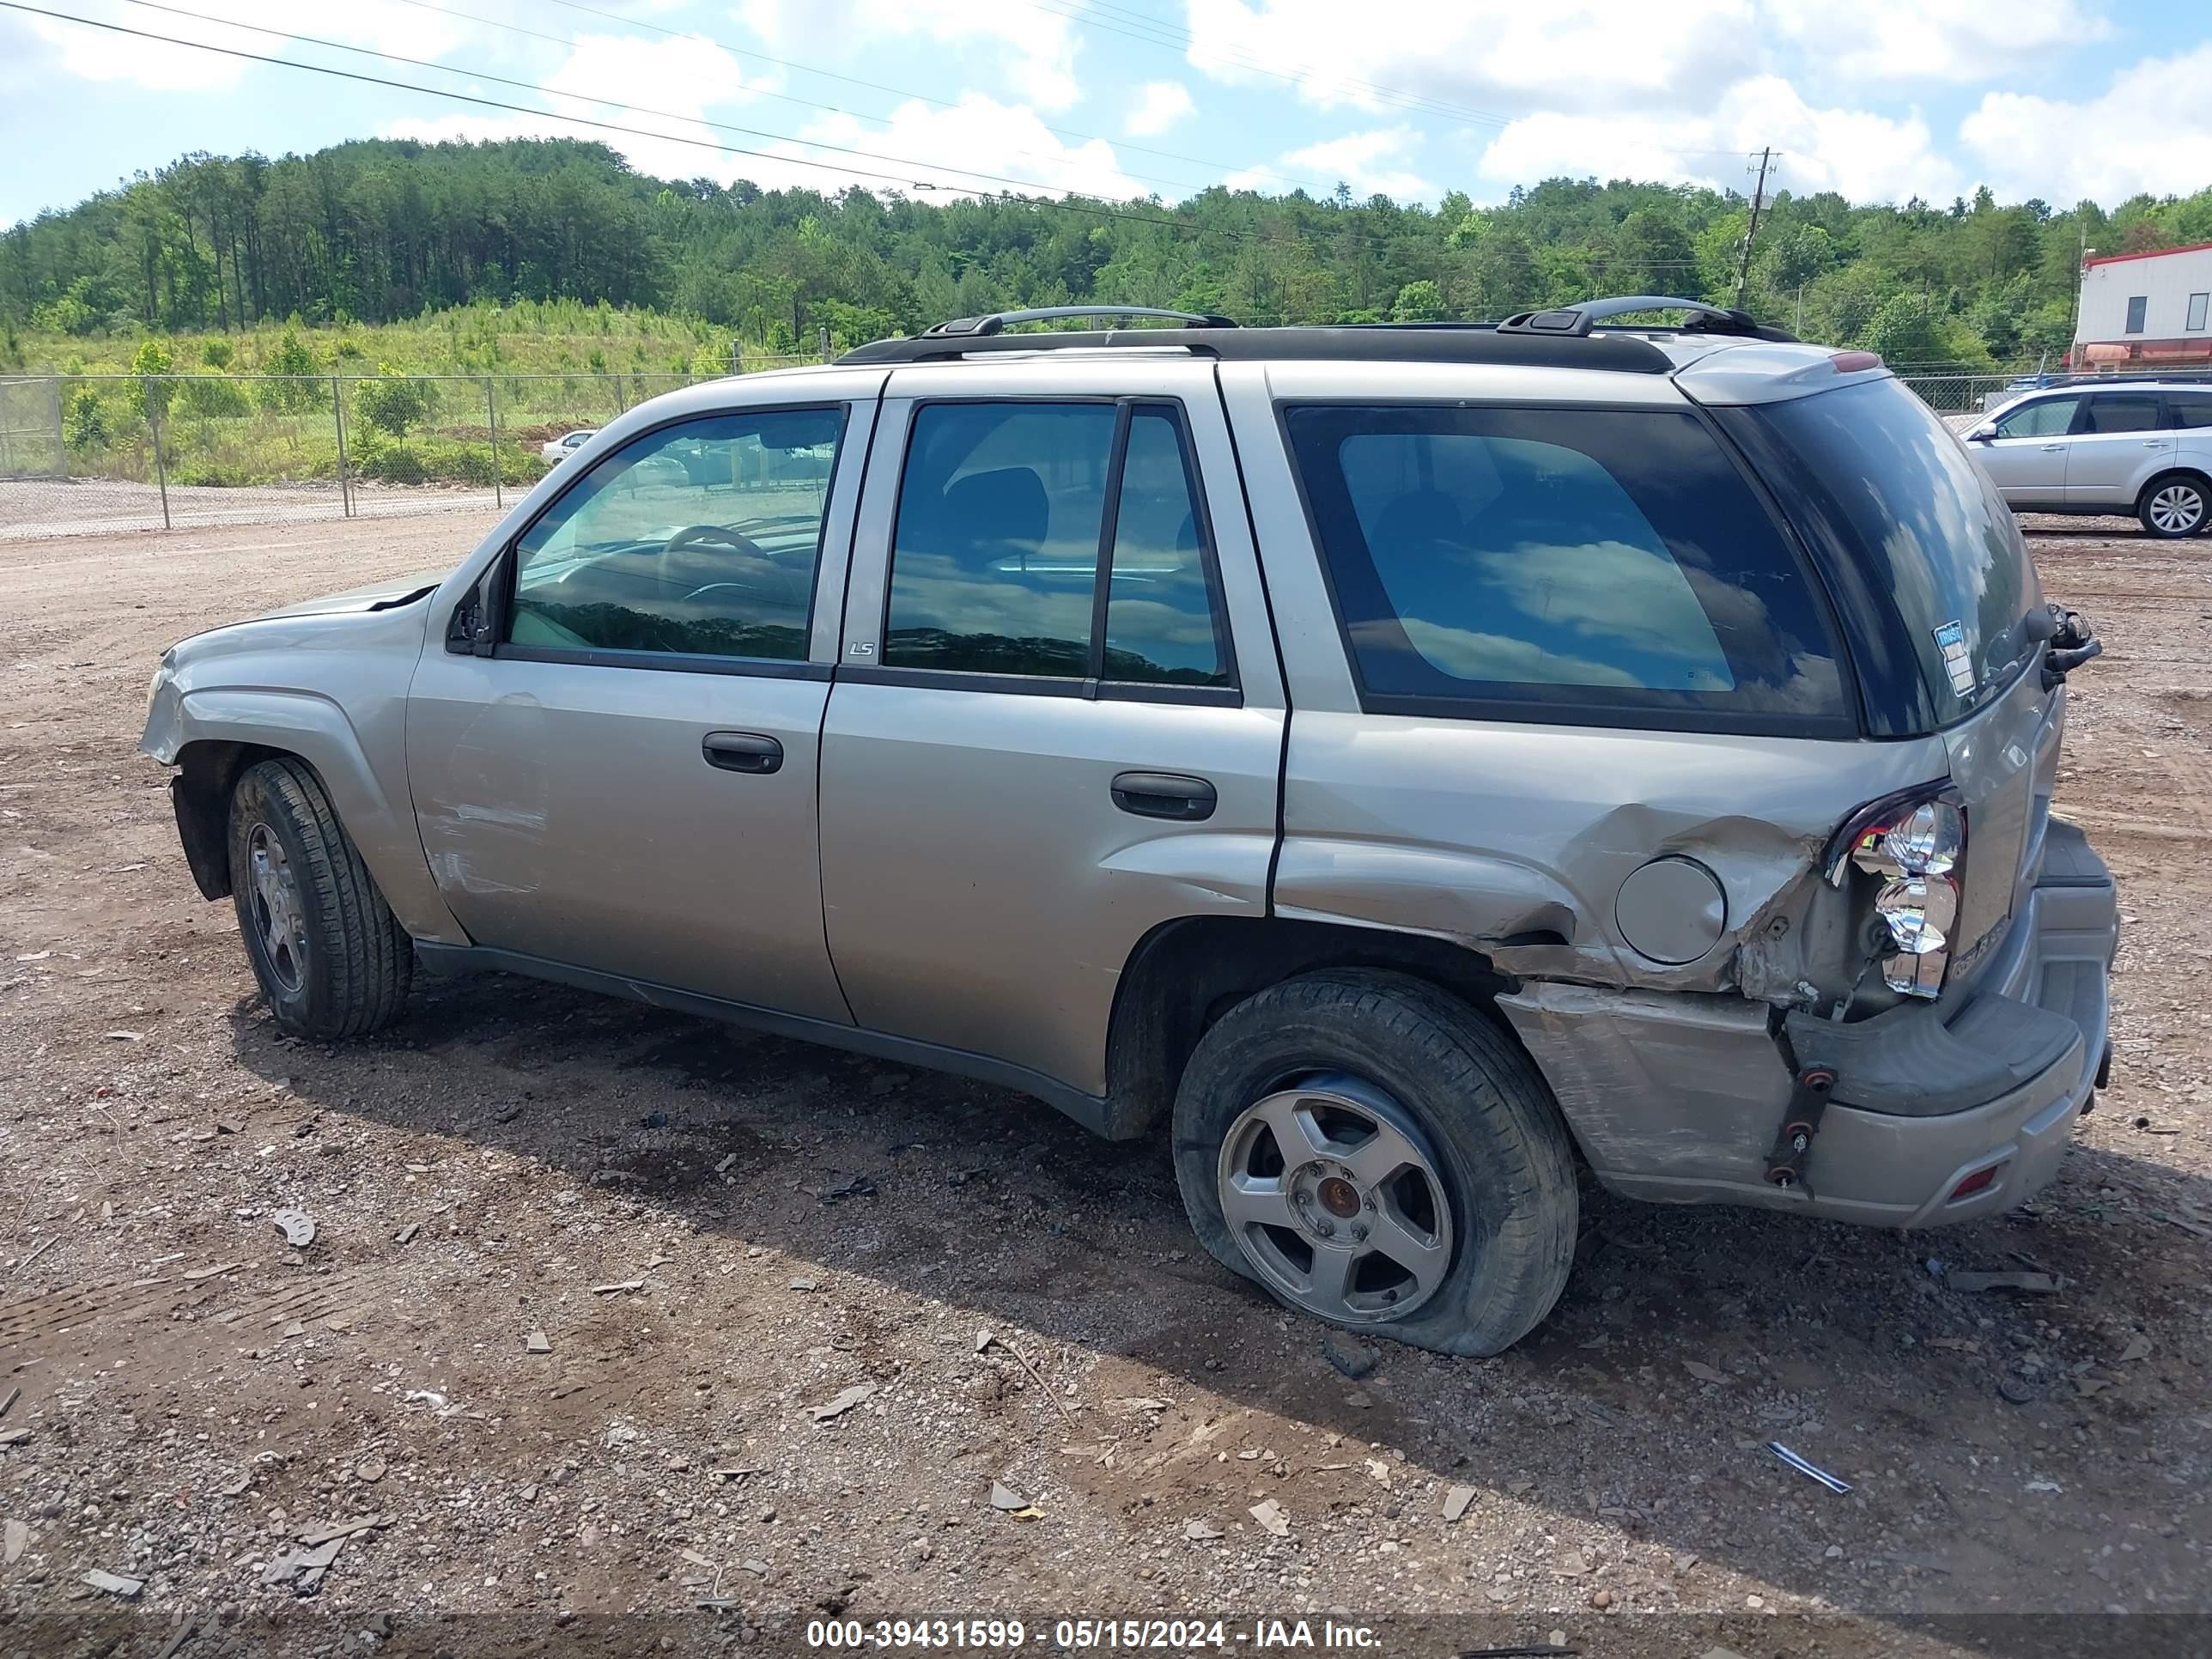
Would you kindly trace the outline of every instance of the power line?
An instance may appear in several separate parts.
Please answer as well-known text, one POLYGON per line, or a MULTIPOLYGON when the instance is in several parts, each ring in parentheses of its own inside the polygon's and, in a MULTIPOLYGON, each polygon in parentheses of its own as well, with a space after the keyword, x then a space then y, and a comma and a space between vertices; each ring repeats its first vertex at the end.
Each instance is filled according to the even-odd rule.
MULTIPOLYGON (((583 3, 581 0, 551 0, 551 3, 629 28, 642 28, 670 38, 702 40, 734 53, 801 73, 954 111, 962 106, 957 100, 827 70, 799 60, 779 58, 758 49, 694 30, 679 29, 583 3)), ((1118 144, 1121 149, 1227 174, 1250 169, 1040 122, 1046 130, 1062 138, 1118 144)), ((464 18, 482 25, 576 46, 575 41, 463 12, 434 0, 402 0, 403 3, 464 18)), ((863 119, 882 119, 777 93, 761 94, 863 119)), ((1311 180, 1291 180, 1311 187, 1311 180)))
MULTIPOLYGON (((900 185, 908 181, 899 175, 647 130, 617 122, 548 112, 496 99, 175 37, 9 0, 0 0, 0 9, 46 17, 130 37, 276 67, 289 68, 362 84, 382 87, 583 127, 737 155, 744 155, 900 185)), ((1241 244, 1294 248, 1316 256, 1329 252, 1299 230, 1259 233, 1118 209, 1100 204, 1015 195, 1012 191, 997 193, 1000 199, 1057 211, 1157 227, 1189 236, 1212 236, 1241 244)), ((1595 271, 1617 264, 1632 264, 1640 269, 1696 268, 1695 261, 1645 261, 1616 254, 1573 258, 1571 262, 1595 271)), ((1371 248, 1382 245, 1381 233, 1356 223, 1327 233, 1333 238, 1343 234, 1365 238, 1371 248)))
MULTIPOLYGON (((910 185, 909 177, 647 130, 618 123, 540 110, 500 100, 179 38, 22 3, 21 0, 0 0, 0 9, 43 16, 126 36, 277 67, 289 68, 363 84, 383 87, 583 127, 737 155, 743 155, 876 180, 895 186, 910 185)), ((1296 246, 1310 252, 1318 251, 1303 234, 1259 234, 1110 207, 1093 200, 1081 204, 1008 191, 969 193, 1080 216, 1154 226, 1192 236, 1213 236, 1243 244, 1296 246)), ((1347 227, 1354 234, 1378 235, 1358 227, 1347 227)), ((1017 185, 1021 191, 1043 187, 1017 185)))
MULTIPOLYGON (((465 93, 179 38, 26 4, 18 0, 0 0, 1 8, 167 45, 475 105, 478 106, 672 143, 874 179, 895 186, 915 187, 911 173, 895 174, 644 129, 617 123, 552 112, 465 93)), ((1199 228, 1176 220, 1100 206, 1080 208, 1037 197, 1038 204, 1183 229, 1199 228)), ((1022 191, 1049 188, 1008 179, 999 179, 1022 191)), ((926 165, 909 163, 912 171, 927 171, 926 165)))
MULTIPOLYGON (((995 174, 969 170, 949 163, 916 161, 908 158, 727 123, 684 112, 665 110, 587 92, 564 90, 557 94, 538 83, 334 40, 292 30, 263 27, 149 0, 127 0, 130 3, 149 9, 280 40, 295 40, 316 46, 554 96, 568 96, 587 102, 675 121, 689 121, 720 131, 775 141, 802 144, 811 149, 965 176, 1020 188, 1046 188, 995 174)), ((916 189, 931 189, 935 185, 916 182, 916 189)), ((1153 179, 1158 182, 1180 185, 1179 181, 1153 179)))

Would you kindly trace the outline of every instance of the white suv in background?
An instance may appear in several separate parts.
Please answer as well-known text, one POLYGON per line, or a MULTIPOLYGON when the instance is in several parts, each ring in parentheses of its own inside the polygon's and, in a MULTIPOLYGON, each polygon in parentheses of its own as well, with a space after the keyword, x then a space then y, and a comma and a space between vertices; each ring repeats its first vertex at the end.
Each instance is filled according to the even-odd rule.
POLYGON ((1972 453, 2014 510, 2094 515, 2130 514, 2154 537, 2174 538, 2203 534, 2212 524, 2212 384, 2137 383, 2059 387, 2020 398, 1966 434, 1972 453))

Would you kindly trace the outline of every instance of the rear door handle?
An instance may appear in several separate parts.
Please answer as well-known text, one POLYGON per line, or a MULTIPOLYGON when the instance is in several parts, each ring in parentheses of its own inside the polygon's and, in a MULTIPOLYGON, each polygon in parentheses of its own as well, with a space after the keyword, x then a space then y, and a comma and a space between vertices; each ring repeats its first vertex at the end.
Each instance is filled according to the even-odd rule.
POLYGON ((1187 822, 1204 821, 1212 815, 1218 798, 1215 787, 1206 780, 1182 775, 1128 770, 1114 776, 1110 794, 1117 807, 1133 815, 1187 822))
POLYGON ((709 765, 722 769, 752 775, 773 774, 780 769, 783 760, 783 747, 776 738, 761 734, 736 732, 709 732, 702 741, 702 756, 709 765))
POLYGON ((2064 446, 2061 444, 2054 443, 2042 446, 2043 453, 2058 453, 2063 449, 2064 446))

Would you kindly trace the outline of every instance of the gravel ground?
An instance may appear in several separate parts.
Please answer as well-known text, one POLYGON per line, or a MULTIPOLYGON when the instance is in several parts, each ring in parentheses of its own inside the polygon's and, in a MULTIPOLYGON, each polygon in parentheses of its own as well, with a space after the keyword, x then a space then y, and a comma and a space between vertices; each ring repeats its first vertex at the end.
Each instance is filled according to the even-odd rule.
POLYGON ((1646 1208, 1589 1193, 1578 1271, 1554 1317, 1512 1354, 1476 1364, 1388 1348, 1333 1365, 1321 1334, 1209 1263, 1188 1236, 1162 1143, 1106 1146, 1026 1098, 536 984, 495 977, 418 988, 408 1021, 381 1039, 331 1049, 280 1038, 254 997, 228 908, 199 902, 178 850, 158 769, 134 752, 147 674, 179 634, 307 594, 448 562, 492 520, 482 514, 0 545, 0 1654, 185 1652, 792 1650, 810 1618, 1018 1617, 1149 1615, 1223 1617, 1231 1649, 1259 1617, 1395 1616, 1387 1650, 1434 1652, 1559 1638, 1589 1653, 2202 1652, 2212 1644, 2212 1382, 2205 1373, 2212 1121, 2208 1062, 2212 542, 2171 546, 2087 520, 2035 526, 2046 587, 2098 621, 2109 653, 2078 677, 2059 805, 2087 826, 2124 884, 2114 1078, 2052 1188, 2001 1221, 1911 1237, 1741 1212, 1646 1208), (2061 1274, 2057 1295, 1960 1294, 1929 1271, 1931 1255, 1954 1267, 2061 1274), (366 1519, 328 1565, 270 1583, 320 1526, 366 1519), (1773 1438, 1853 1483, 1834 1494, 1771 1455, 1773 1438), (318 1232, 295 1249, 272 1218, 296 1207, 318 1232), (88 1571, 143 1582, 132 1599, 86 1583, 88 1571))

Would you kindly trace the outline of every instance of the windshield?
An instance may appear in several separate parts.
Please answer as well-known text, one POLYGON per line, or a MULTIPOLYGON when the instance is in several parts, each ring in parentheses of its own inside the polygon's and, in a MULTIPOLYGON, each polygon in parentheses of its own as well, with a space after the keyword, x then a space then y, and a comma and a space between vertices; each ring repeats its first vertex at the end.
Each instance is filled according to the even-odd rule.
POLYGON ((1747 449, 1814 546, 1848 617, 1872 730, 1891 736, 1922 732, 1949 726, 1989 702, 2033 653, 2022 619, 2042 602, 2035 574, 2014 515, 1966 450, 1929 408, 1899 380, 1883 378, 1801 398, 1717 412, 1747 449))

